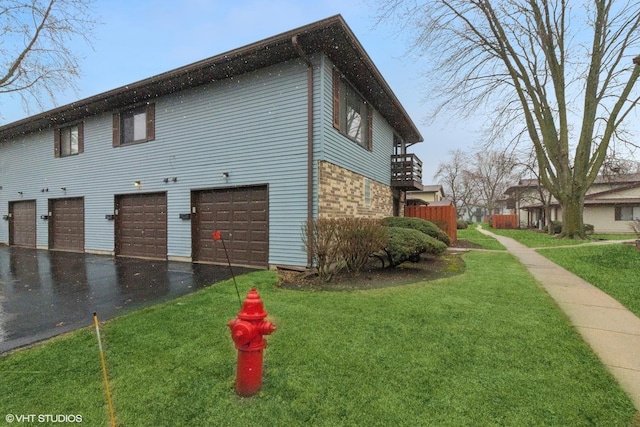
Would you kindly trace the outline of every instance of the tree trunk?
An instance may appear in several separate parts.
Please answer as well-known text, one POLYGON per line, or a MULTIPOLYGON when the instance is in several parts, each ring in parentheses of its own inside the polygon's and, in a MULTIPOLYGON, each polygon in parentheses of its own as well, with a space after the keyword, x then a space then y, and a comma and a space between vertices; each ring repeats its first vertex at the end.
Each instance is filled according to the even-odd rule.
POLYGON ((583 219, 584 197, 574 194, 567 197, 565 200, 561 201, 562 211, 562 231, 560 237, 562 238, 579 239, 586 239, 583 223, 583 219))
POLYGON ((545 216, 544 220, 545 224, 547 227, 547 233, 551 235, 554 235, 555 233, 552 220, 551 217, 551 209, 550 200, 545 200, 544 216, 545 216))

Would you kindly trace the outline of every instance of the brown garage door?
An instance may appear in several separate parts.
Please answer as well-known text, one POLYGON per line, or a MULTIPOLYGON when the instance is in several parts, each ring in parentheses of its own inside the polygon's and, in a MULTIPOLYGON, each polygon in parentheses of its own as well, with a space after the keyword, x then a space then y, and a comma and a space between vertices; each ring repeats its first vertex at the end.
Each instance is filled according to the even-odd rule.
POLYGON ((65 199, 49 199, 49 248, 56 250, 64 250, 82 252, 84 251, 84 233, 85 229, 84 214, 84 198, 67 198, 65 199))
POLYGON ((116 196, 115 203, 116 220, 115 225, 115 247, 116 255, 120 256, 137 257, 157 259, 167 259, 167 202, 166 193, 150 193, 146 194, 122 195, 116 196))
POLYGON ((9 212, 10 216, 9 231, 9 245, 33 248, 36 248, 36 200, 30 201, 23 201, 9 202, 9 212))
POLYGON ((196 191, 192 192, 192 249, 194 261, 203 262, 226 263, 226 257, 221 242, 212 242, 212 231, 221 230, 231 263, 238 265, 268 267, 268 190, 266 186, 258 186, 196 191))

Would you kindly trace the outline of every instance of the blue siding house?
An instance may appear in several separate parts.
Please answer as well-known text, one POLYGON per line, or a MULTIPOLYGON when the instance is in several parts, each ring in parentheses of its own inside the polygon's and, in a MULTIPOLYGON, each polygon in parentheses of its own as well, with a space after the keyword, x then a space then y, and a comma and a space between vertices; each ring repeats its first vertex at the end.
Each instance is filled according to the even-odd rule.
POLYGON ((419 131, 341 16, 335 16, 238 49, 0 127, 0 244, 43 249, 98 253, 134 257, 218 263, 227 262, 221 245, 212 240, 212 231, 221 230, 233 264, 267 268, 274 265, 305 266, 308 262, 301 238, 301 227, 308 218, 353 216, 380 217, 401 214, 405 191, 421 189, 421 165, 416 156, 406 152, 407 147, 423 140, 419 131))

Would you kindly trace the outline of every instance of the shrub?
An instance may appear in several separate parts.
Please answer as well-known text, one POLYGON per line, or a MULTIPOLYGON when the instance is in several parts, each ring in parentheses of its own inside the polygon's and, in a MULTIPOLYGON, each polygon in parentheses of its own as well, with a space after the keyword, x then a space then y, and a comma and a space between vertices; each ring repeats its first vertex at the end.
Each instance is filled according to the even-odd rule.
POLYGON ((459 219, 458 221, 457 219, 457 229, 466 229, 468 228, 468 224, 467 221, 459 219))
POLYGON ((302 239, 306 249, 311 255, 313 264, 316 265, 319 278, 325 281, 330 281, 333 275, 337 273, 343 267, 340 261, 337 240, 338 219, 317 219, 315 220, 309 220, 302 226, 302 239))
POLYGON ((313 263, 317 268, 318 275, 321 280, 330 281, 334 275, 344 268, 355 274, 362 269, 371 255, 382 250, 387 243, 387 229, 377 220, 358 218, 351 218, 331 219, 321 218, 314 220, 307 221, 302 228, 302 239, 306 249, 311 254, 313 263))
POLYGON ((345 218, 338 221, 337 237, 338 243, 338 253, 341 259, 344 263, 348 271, 355 273, 361 270, 373 253, 380 251, 385 245, 387 241, 387 228, 382 225, 379 220, 366 219, 362 218, 345 218))
MULTIPOLYGON (((560 221, 552 221, 553 230, 553 234, 558 234, 562 232, 562 222, 560 221)), ((593 234, 594 232, 594 225, 590 224, 583 224, 583 229, 586 234, 593 234)), ((545 225, 543 229, 546 232, 548 232, 548 226, 545 225)))
POLYGON ((414 260, 419 257, 421 253, 427 253, 433 255, 441 255, 445 251, 447 246, 442 242, 415 229, 399 227, 388 227, 388 242, 384 249, 389 267, 395 267, 408 260, 414 260))
POLYGON ((447 221, 439 219, 435 219, 437 220, 432 220, 431 222, 438 227, 438 228, 446 233, 447 233, 449 229, 449 225, 447 221))
MULTIPOLYGON (((562 222, 560 221, 552 221, 553 233, 553 234, 557 234, 561 233, 562 229, 562 222)), ((550 231, 549 230, 547 225, 545 225, 543 229, 546 232, 550 231)))
POLYGON ((451 242, 449 237, 446 233, 431 222, 419 218, 403 217, 387 217, 382 220, 383 224, 389 227, 397 227, 413 229, 420 231, 425 234, 432 237, 449 246, 451 242))

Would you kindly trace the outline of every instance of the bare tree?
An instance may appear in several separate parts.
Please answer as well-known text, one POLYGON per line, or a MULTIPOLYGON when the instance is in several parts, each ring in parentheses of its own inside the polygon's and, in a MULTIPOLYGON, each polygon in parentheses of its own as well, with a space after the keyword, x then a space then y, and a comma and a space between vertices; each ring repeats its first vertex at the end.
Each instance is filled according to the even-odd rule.
POLYGON ((27 112, 32 101, 42 110, 47 100, 55 102, 56 93, 76 87, 75 80, 79 74, 78 58, 73 52, 73 42, 77 37, 88 43, 96 22, 92 17, 91 8, 92 0, 5 0, 0 3, 0 94, 15 94, 20 97, 27 112))
POLYGON ((588 0, 579 1, 555 0, 379 0, 381 19, 396 19, 404 29, 410 28, 414 37, 414 49, 429 56, 430 96, 440 99, 439 109, 449 108, 467 115, 490 109, 493 129, 503 133, 526 131, 536 153, 541 182, 562 205, 563 237, 584 238, 582 209, 586 192, 596 178, 605 159, 610 142, 621 135, 622 124, 639 100, 635 86, 640 73, 640 45, 640 3, 636 1, 588 0))
POLYGON ((471 156, 460 149, 449 151, 449 158, 439 164, 434 179, 438 179, 443 186, 445 192, 456 208, 458 217, 464 219, 466 215, 473 217, 474 208, 478 207, 480 203, 479 193, 472 173, 469 169, 471 162, 471 156))
POLYGON ((516 166, 515 160, 508 154, 504 152, 494 151, 480 151, 475 154, 471 166, 470 172, 481 200, 490 215, 494 213, 496 209, 498 200, 503 197, 508 187, 513 183, 516 178, 513 172, 516 166))
POLYGON ((434 179, 438 180, 444 188, 446 194, 456 208, 459 218, 462 217, 465 203, 469 199, 469 195, 474 192, 467 185, 469 181, 466 178, 466 167, 470 160, 464 151, 458 150, 449 151, 449 157, 444 161, 440 163, 434 175, 434 179))

